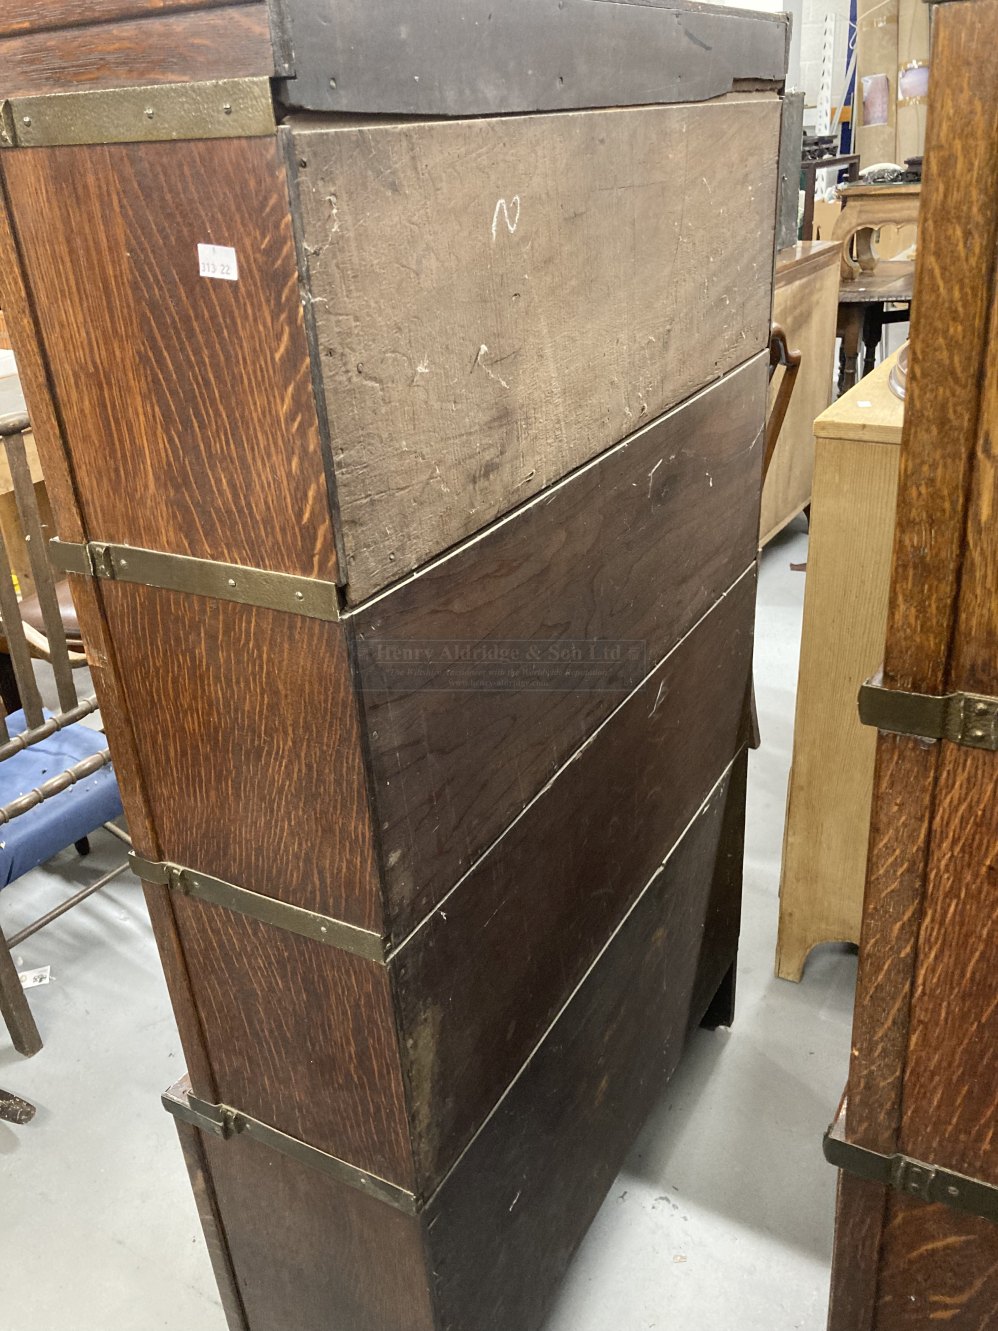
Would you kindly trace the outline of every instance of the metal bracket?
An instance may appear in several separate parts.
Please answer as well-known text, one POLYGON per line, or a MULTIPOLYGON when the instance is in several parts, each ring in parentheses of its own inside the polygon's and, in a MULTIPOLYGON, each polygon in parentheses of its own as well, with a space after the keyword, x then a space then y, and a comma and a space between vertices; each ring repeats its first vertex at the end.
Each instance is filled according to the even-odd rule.
POLYGON ((247 77, 232 79, 106 89, 90 89, 0 100, 0 147, 27 147, 269 136, 277 129, 268 77, 247 77))
POLYGON ((418 1215, 419 1207, 415 1195, 411 1192, 310 1145, 228 1105, 208 1103, 193 1095, 183 1082, 163 1093, 162 1104, 171 1115, 205 1132, 225 1140, 240 1136, 247 1136, 265 1146, 383 1202, 408 1215, 418 1215))
POLYGON ((844 1114, 840 1114, 825 1134, 823 1145, 824 1156, 830 1164, 859 1178, 888 1186, 897 1191, 929 1203, 940 1203, 969 1214, 998 1222, 998 1185, 986 1183, 912 1158, 901 1153, 886 1155, 846 1141, 843 1135, 844 1114))
POLYGON ((116 544, 90 542, 82 545, 53 539, 49 543, 50 561, 58 571, 130 583, 261 607, 325 621, 335 621, 340 618, 338 586, 329 581, 116 544))
POLYGON ((917 737, 928 741, 944 739, 974 749, 998 751, 998 698, 971 693, 957 692, 945 695, 931 695, 884 688, 881 674, 861 686, 859 696, 859 715, 862 723, 887 732, 917 737))
POLYGON ((252 891, 206 874, 168 862, 151 862, 131 851, 129 860, 133 873, 144 882, 164 886, 183 895, 217 905, 260 922, 381 964, 387 961, 385 943, 380 934, 252 891))

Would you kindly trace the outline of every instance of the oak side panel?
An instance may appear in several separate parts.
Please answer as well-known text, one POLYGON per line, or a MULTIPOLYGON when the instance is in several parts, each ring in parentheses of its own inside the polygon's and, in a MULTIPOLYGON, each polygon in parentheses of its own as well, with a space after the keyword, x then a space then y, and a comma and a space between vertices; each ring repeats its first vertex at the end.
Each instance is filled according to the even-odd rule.
POLYGON ((373 1331, 434 1331, 421 1222, 245 1137, 224 1141, 204 1135, 202 1141, 223 1221, 240 1294, 252 1331, 373 1331))
MULTIPOLYGON (((0 37, 55 28, 75 27, 182 11, 227 7, 223 0, 5 0, 4 12, 0 19, 0 37)), ((257 0, 232 0, 233 3, 255 3, 257 0)))
POLYGON ((755 578, 746 576, 605 725, 393 959, 400 1018, 408 1053, 414 1143, 421 1180, 436 1182, 496 1103, 630 905, 651 878, 746 738, 746 699, 750 679, 755 578))
MULTIPOLYGON (((414 1182, 401 1064, 388 974, 383 966, 203 902, 179 896, 174 907, 220 1100, 362 1169, 412 1190, 414 1182)), ((203 1098, 204 1092, 192 1075, 192 1090, 203 1098)))
POLYGON ((964 1215, 941 1205, 933 1205, 892 1194, 888 1204, 888 1218, 884 1237, 876 1312, 876 1331, 922 1331, 935 1326, 951 1327, 956 1331, 993 1331, 998 1305, 998 1226, 985 1219, 964 1215))
POLYGON ((202 9, 82 26, 37 30, 0 38, 0 91, 5 98, 80 90, 270 75, 275 71, 266 3, 235 2, 220 8, 202 9))
POLYGON ((899 482, 898 523, 885 667, 887 685, 930 693, 942 691, 955 618, 957 590, 979 407, 979 388, 984 371, 998 230, 998 50, 994 38, 998 7, 993 0, 957 5, 955 15, 943 7, 936 12, 931 95, 919 224, 919 253, 914 292, 911 357, 899 482), (952 199, 966 194, 965 244, 952 244, 952 199), (941 309, 960 310, 959 317, 940 319, 941 309))
POLYGON ((101 585, 125 699, 131 715, 159 843, 166 858, 259 892, 368 928, 380 929, 381 911, 356 710, 342 626, 266 610, 116 582, 101 585))
POLYGON ((301 308, 284 170, 273 138, 39 149, 5 154, 4 169, 85 523, 90 538, 308 575, 335 578, 336 563, 301 308), (199 277, 197 245, 203 241, 235 247, 239 269, 238 282, 199 277))
POLYGON ((383 123, 291 122, 310 291, 329 417, 351 601, 356 603, 485 525, 768 344, 780 107, 777 98, 733 96, 709 103, 455 121, 383 123))
POLYGON ((448 1331, 538 1331, 569 1260, 612 1183, 639 1128, 678 1062, 688 1028, 703 1015, 692 1005, 698 971, 720 978, 733 959, 733 942, 725 956, 706 956, 702 950, 706 920, 715 909, 736 916, 741 877, 744 804, 742 776, 737 772, 714 793, 493 1116, 456 1167, 428 1210, 428 1230, 443 1327, 448 1331))
POLYGON ((392 934, 401 939, 466 871, 576 749, 742 573, 754 557, 767 365, 757 359, 602 457, 470 544, 352 616, 383 855, 392 934), (444 662, 435 670, 383 664, 384 653, 419 650, 426 641, 437 655, 450 648, 541 653, 575 642, 582 653, 628 643, 620 667, 600 667, 594 687, 534 687, 540 675, 529 662, 512 666, 512 682, 489 689, 487 667, 456 685, 444 662))
POLYGON ((859 722, 857 701, 860 685, 879 670, 883 660, 899 451, 897 445, 821 437, 816 440, 814 483, 793 747, 781 870, 777 974, 783 979, 800 980, 809 951, 820 942, 839 941, 860 942, 877 733, 859 722))

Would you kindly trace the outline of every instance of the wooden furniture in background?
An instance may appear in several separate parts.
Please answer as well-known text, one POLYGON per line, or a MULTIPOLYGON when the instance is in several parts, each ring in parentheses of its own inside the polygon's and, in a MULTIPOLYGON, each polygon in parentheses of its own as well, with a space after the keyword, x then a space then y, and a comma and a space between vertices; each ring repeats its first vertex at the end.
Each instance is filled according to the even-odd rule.
POLYGON ((877 351, 885 324, 909 320, 914 290, 915 264, 909 260, 880 261, 872 273, 865 273, 855 280, 840 283, 837 333, 841 337, 839 387, 841 393, 848 393, 858 380, 873 370, 877 351), (861 348, 864 356, 861 376, 859 362, 861 348), (888 311, 888 306, 904 307, 888 311))
MULTIPOLYGON (((786 18, 671 6, 466 2, 460 25, 434 0, 342 1, 333 26, 319 4, 282 4, 292 40, 243 50, 256 84, 196 89, 200 120, 169 138, 186 87, 146 88, 102 125, 128 142, 15 147, 0 154, 8 221, 0 262, 25 278, 5 301, 62 541, 55 556, 71 575, 190 1072, 166 1099, 178 1123, 230 1326, 255 1331, 533 1330, 693 1026, 731 1021, 738 931, 752 640, 786 18)), ((6 77, 26 91, 47 48, 41 85, 206 78, 229 70, 235 52, 204 37, 227 19, 213 6, 131 18, 127 51, 114 21, 65 28, 66 0, 42 0, 0 42, 6 77)), ((61 122, 62 100, 32 104, 30 133, 61 122)))
POLYGON ((998 910, 998 652, 998 480, 994 444, 998 429, 998 61, 998 2, 957 0, 937 8, 906 416, 900 453, 896 533, 882 677, 891 698, 871 697, 866 716, 880 720, 853 1041, 846 1107, 826 1148, 841 1173, 833 1269, 830 1331, 920 1331, 940 1325, 955 1331, 993 1331, 998 1303, 998 1056, 998 910), (959 694, 977 695, 951 707, 945 728, 918 696, 938 699, 959 694), (952 232, 955 205, 963 219, 958 244, 952 232))
MULTIPOLYGON (((790 347, 801 352, 801 365, 790 404, 765 481, 760 520, 760 546, 764 544, 810 504, 813 463, 813 421, 829 403, 832 391, 838 285, 838 246, 832 243, 801 242, 777 256, 773 320, 784 330, 790 347)), ((779 388, 778 375, 771 390, 771 402, 779 388)))
POLYGON ((815 211, 822 206, 815 196, 818 173, 825 170, 839 171, 843 168, 847 168, 849 181, 858 180, 860 158, 858 154, 844 154, 820 160, 804 159, 801 164, 801 172, 804 177, 804 206, 801 235, 803 242, 815 240, 815 211))
POLYGON ((882 659, 895 509, 898 457, 904 408, 887 383, 896 357, 892 357, 815 420, 814 483, 794 735, 780 883, 780 909, 776 972, 783 979, 800 981, 809 951, 821 942, 859 942, 876 736, 859 722, 857 703, 860 685, 878 669, 882 659))
POLYGON ((916 226, 918 221, 921 184, 883 185, 850 184, 839 189, 843 205, 833 228, 832 239, 842 242, 841 259, 843 283, 868 279, 878 268, 877 235, 882 227, 908 228, 916 226))

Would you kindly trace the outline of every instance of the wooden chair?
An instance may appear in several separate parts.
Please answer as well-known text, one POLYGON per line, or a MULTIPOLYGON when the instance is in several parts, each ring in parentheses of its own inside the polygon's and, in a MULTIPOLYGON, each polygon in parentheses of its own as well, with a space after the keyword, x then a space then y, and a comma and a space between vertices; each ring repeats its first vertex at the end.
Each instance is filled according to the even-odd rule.
MULTIPOLYGON (((30 426, 26 415, 17 411, 0 416, 0 439, 5 450, 35 586, 34 596, 18 601, 6 539, 0 532, 0 641, 16 691, 16 708, 4 705, 0 721, 0 889, 70 845, 86 854, 89 834, 103 826, 127 843, 128 836, 110 822, 123 812, 103 734, 80 723, 98 709, 95 697, 78 697, 73 678, 73 667, 86 664, 78 627, 74 639, 72 619, 67 628, 59 590, 48 562, 46 542, 25 450, 24 433, 30 426), (33 663, 45 660, 51 667, 59 710, 45 709, 33 663)), ((0 930, 0 1010, 17 1051, 30 1056, 41 1048, 41 1039, 19 980, 11 949, 95 892, 128 867, 124 863, 7 939, 0 930)))

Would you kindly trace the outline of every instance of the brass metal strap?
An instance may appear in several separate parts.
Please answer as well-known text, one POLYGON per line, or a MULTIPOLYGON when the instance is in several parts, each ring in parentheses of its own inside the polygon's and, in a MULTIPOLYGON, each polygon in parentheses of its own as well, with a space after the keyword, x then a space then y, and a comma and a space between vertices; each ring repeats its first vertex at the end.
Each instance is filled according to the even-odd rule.
POLYGON ((6 148, 248 137, 275 135, 276 126, 269 78, 264 76, 107 89, 88 89, 0 100, 0 146, 6 148))
POLYGON ((945 740, 971 748, 998 752, 998 698, 971 693, 957 692, 944 695, 930 695, 885 688, 879 675, 861 686, 859 697, 859 715, 862 722, 883 731, 931 740, 945 740))
POLYGON ((79 544, 52 539, 49 543, 50 561, 60 572, 74 573, 99 579, 119 581, 261 607, 325 621, 335 621, 340 618, 338 586, 329 581, 117 544, 94 542, 79 544))
POLYGON ((380 934, 261 894, 189 868, 167 862, 152 862, 131 851, 129 858, 133 873, 146 883, 166 886, 172 891, 219 906, 277 928, 382 964, 386 962, 385 942, 380 934))
POLYGON ((409 1191, 312 1146, 228 1105, 208 1103, 175 1086, 163 1094, 162 1103, 171 1115, 203 1131, 226 1140, 239 1136, 246 1136, 305 1165, 383 1202, 408 1215, 417 1215, 419 1208, 415 1195, 409 1191))
POLYGON ((968 1177, 912 1158, 901 1153, 886 1155, 846 1141, 842 1133, 841 1116, 826 1132, 823 1143, 825 1159, 834 1166, 861 1179, 888 1186, 901 1193, 931 1203, 940 1203, 969 1214, 998 1223, 998 1186, 968 1177))

